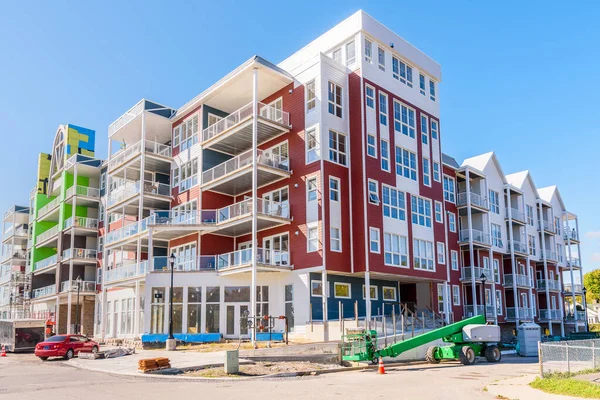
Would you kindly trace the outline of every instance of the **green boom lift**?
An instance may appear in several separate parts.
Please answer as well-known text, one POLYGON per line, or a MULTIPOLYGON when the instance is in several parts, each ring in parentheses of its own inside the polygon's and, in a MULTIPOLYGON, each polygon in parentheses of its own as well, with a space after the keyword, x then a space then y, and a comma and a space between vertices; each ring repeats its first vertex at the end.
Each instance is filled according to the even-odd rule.
POLYGON ((377 350, 377 332, 373 330, 349 330, 348 334, 344 336, 344 343, 342 349, 342 359, 348 361, 372 361, 375 365, 380 357, 395 357, 406 351, 416 348, 436 340, 440 339, 449 344, 444 346, 432 346, 427 349, 426 360, 431 363, 438 363, 443 359, 460 360, 462 364, 469 365, 474 363, 477 355, 485 357, 488 362, 499 362, 501 358, 501 353, 497 344, 500 340, 500 328, 496 325, 486 325, 484 316, 480 315, 451 324, 393 344, 377 350))

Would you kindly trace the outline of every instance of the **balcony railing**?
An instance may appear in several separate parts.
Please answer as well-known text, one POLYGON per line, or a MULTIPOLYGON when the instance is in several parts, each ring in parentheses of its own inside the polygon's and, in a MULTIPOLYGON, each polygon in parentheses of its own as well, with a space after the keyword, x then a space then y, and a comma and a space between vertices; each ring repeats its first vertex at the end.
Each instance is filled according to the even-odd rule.
POLYGON ((104 282, 107 284, 118 281, 135 278, 143 276, 147 273, 148 269, 148 261, 141 261, 141 262, 118 267, 117 268, 109 269, 105 272, 104 278, 104 282))
POLYGON ((507 307, 506 310, 506 318, 509 319, 516 319, 516 313, 518 310, 518 318, 521 320, 529 320, 533 319, 534 315, 533 309, 528 307, 516 307, 518 308, 512 307, 507 307))
MULTIPOLYGON (((206 184, 238 170, 248 165, 252 164, 252 149, 206 171, 202 175, 202 183, 206 184)), ((261 150, 257 150, 257 161, 258 165, 263 165, 279 169, 288 172, 289 170, 289 159, 285 156, 274 154, 271 152, 261 150)))
MULTIPOLYGON (((488 199, 481 195, 471 191, 470 196, 471 205, 481 207, 479 208, 489 209, 488 199)), ((458 193, 457 200, 457 206, 466 206, 468 198, 468 193, 465 191, 458 193)))
POLYGON ((66 193, 66 197, 69 198, 75 195, 97 199, 101 198, 100 197, 100 190, 96 188, 82 186, 76 185, 78 186, 73 186, 67 189, 66 193))
POLYGON ((151 215, 143 220, 126 225, 116 230, 108 232, 106 236, 105 243, 110 244, 130 237, 147 230, 149 225, 154 223, 155 215, 151 215))
POLYGON ((581 264, 579 259, 575 257, 571 257, 569 261, 567 263, 568 266, 574 268, 581 268, 581 264))
POLYGON ((71 281, 65 281, 61 283, 61 292, 77 291, 84 292, 96 292, 96 281, 83 281, 79 282, 79 284, 77 280, 73 280, 71 281))
POLYGON ((546 256, 544 257, 548 260, 553 261, 558 261, 558 257, 556 252, 552 251, 545 250, 542 250, 541 254, 546 256))
POLYGON ((94 229, 98 229, 98 220, 96 219, 84 217, 72 217, 65 220, 64 225, 64 230, 72 227, 79 228, 94 229))
POLYGON ((471 241, 480 243, 488 245, 491 245, 490 234, 477 230, 473 229, 471 230, 472 236, 468 229, 459 231, 459 238, 460 242, 467 242, 467 243, 471 241))
POLYGON ((58 262, 58 255, 56 254, 54 255, 46 258, 39 261, 34 264, 34 271, 40 270, 55 264, 58 262))
POLYGON ((543 230, 545 231, 554 233, 555 231, 554 226, 552 221, 543 220, 543 219, 538 222, 538 230, 543 230))
POLYGON ((573 293, 577 294, 578 293, 582 293, 583 286, 580 284, 565 283, 563 286, 564 288, 564 292, 567 293, 573 293))
POLYGON ((140 101, 120 117, 115 121, 109 125, 108 132, 109 138, 116 132, 124 126, 143 112, 145 104, 145 100, 140 100, 140 101))
POLYGON ((60 226, 56 225, 37 236, 36 241, 37 244, 41 243, 53 237, 54 236, 58 235, 59 231, 59 227, 60 226))
POLYGON ((539 312, 539 318, 542 320, 561 320, 562 318, 562 314, 560 309, 540 309, 539 312))
MULTIPOLYGON (((185 272, 208 271, 216 271, 216 260, 217 256, 198 256, 196 257, 177 257, 174 266, 175 271, 185 272)), ((169 257, 155 257, 153 268, 154 272, 165 271, 170 271, 170 262, 169 257)))
MULTIPOLYGON (((138 155, 142 153, 142 140, 130 146, 128 146, 120 150, 111 157, 108 168, 113 169, 138 155)), ((172 157, 171 146, 152 141, 146 140, 144 143, 143 149, 145 153, 157 155, 165 157, 172 157)))
POLYGON ((71 258, 75 259, 79 259, 96 260, 97 258, 97 249, 91 249, 75 248, 73 249, 67 249, 63 251, 62 260, 65 261, 71 259, 71 258))
MULTIPOLYGON (((126 184, 113 190, 109 196, 108 203, 109 207, 119 203, 140 193, 141 181, 137 181, 135 182, 126 184)), ((158 195, 171 197, 171 189, 170 185, 157 182, 148 181, 144 181, 143 187, 145 194, 158 195)))
POLYGON ((26 225, 18 225, 15 230, 15 227, 11 225, 11 226, 6 229, 4 233, 3 238, 5 240, 12 236, 19 236, 24 237, 28 236, 28 226, 26 225))
POLYGON ((27 259, 26 258, 27 254, 25 250, 18 250, 10 251, 10 249, 7 253, 2 256, 2 262, 13 260, 23 261, 27 259))
POLYGON ((575 311, 575 313, 573 313, 572 311, 567 313, 565 318, 568 320, 575 320, 575 315, 577 316, 577 320, 580 321, 585 321, 586 318, 585 311, 575 311))
POLYGON ((38 214, 38 219, 43 217, 51 211, 58 207, 61 200, 59 196, 54 199, 39 209, 38 214))
MULTIPOLYGON (((253 249, 243 249, 245 250, 240 250, 229 253, 223 254, 217 256, 217 267, 219 271, 226 269, 249 264, 252 262, 252 257, 253 249)), ((256 249, 257 264, 284 267, 289 266, 289 253, 286 251, 279 251, 260 248, 256 249)))
POLYGON ((527 275, 517 274, 507 274, 505 275, 504 276, 504 285, 502 286, 509 287, 513 287, 513 283, 516 279, 516 285, 519 287, 533 287, 532 282, 528 276, 527 275))
MULTIPOLYGON (((525 223, 526 221, 526 217, 524 212, 518 209, 511 207, 510 209, 510 213, 513 220, 516 220, 525 223)), ((507 220, 509 217, 509 208, 505 208, 505 213, 507 220)))
POLYGON ((564 240, 572 240, 579 241, 579 239, 578 232, 574 229, 573 229, 569 231, 565 230, 564 235, 564 240))
MULTIPOLYGON (((464 305, 463 308, 464 313, 465 317, 469 317, 477 315, 484 315, 484 306, 482 305, 472 306, 474 305, 464 305)), ((488 306, 485 306, 485 314, 488 319, 493 318, 494 314, 494 307, 490 305, 486 305, 488 306)))
POLYGON ((468 266, 466 267, 462 267, 461 272, 461 280, 471 281, 473 273, 476 281, 480 281, 482 274, 485 274, 487 282, 492 283, 494 280, 494 274, 493 270, 489 268, 485 269, 481 267, 472 267, 468 266))
POLYGON ((508 243, 508 247, 509 251, 513 249, 516 252, 527 254, 527 244, 515 240, 511 241, 509 239, 508 243))
POLYGON ((39 298, 55 294, 56 292, 56 286, 57 285, 54 284, 47 286, 33 290, 32 294, 32 298, 39 298))
POLYGON ((545 290, 547 286, 549 290, 557 291, 561 290, 561 286, 559 281, 558 280, 544 279, 537 279, 536 283, 537 283, 536 289, 541 290, 545 290))
MULTIPOLYGON (((253 104, 249 103, 213 124, 203 130, 203 141, 206 141, 226 131, 253 116, 253 104)), ((289 113, 283 111, 272 106, 258 102, 258 108, 259 116, 265 119, 282 125, 289 126, 289 113)))

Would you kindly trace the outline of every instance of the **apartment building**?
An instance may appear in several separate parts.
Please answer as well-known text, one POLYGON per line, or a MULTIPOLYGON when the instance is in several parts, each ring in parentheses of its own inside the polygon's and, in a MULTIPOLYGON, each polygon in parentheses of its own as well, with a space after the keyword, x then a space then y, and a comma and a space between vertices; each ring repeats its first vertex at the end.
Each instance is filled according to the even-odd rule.
POLYGON ((69 124, 58 126, 50 154, 40 153, 38 160, 38 173, 36 185, 30 194, 29 223, 30 232, 27 247, 27 271, 30 275, 30 286, 27 292, 30 310, 34 316, 53 320, 55 333, 74 333, 93 334, 93 320, 96 291, 97 251, 100 170, 101 160, 94 159, 95 131, 69 124))

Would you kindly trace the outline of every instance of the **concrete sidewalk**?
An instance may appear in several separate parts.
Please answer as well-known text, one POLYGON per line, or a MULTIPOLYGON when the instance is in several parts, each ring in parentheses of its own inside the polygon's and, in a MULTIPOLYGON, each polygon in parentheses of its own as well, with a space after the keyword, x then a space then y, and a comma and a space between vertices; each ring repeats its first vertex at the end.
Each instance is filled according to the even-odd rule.
POLYGON ((523 400, 579 400, 582 398, 559 395, 549 394, 537 389, 531 388, 528 384, 535 380, 539 375, 535 374, 531 374, 523 376, 511 378, 494 382, 486 386, 488 393, 498 398, 516 399, 523 400))

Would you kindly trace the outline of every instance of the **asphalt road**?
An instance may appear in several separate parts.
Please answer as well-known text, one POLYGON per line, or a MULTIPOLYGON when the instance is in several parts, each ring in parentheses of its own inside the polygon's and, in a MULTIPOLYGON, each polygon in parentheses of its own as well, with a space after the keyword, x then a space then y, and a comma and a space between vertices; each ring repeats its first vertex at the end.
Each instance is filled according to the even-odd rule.
POLYGON ((348 399, 376 399, 380 398, 395 399, 479 399, 494 398, 483 389, 488 384, 497 380, 538 372, 537 359, 513 357, 505 357, 500 364, 489 364, 480 359, 475 365, 467 366, 452 362, 433 365, 424 364, 387 368, 387 375, 380 375, 371 370, 337 373, 317 376, 277 379, 245 379, 221 381, 187 381, 152 377, 128 377, 77 369, 68 365, 67 361, 54 361, 42 362, 30 354, 10 355, 0 359, 0 399, 87 399, 165 399, 169 400, 214 397, 226 399, 348 399))

